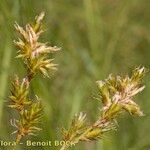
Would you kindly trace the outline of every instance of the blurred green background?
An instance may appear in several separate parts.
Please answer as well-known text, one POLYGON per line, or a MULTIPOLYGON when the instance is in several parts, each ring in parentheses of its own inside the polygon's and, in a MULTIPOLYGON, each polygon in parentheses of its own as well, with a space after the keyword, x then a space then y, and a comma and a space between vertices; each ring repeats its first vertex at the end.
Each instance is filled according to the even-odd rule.
MULTIPOLYGON (((43 11, 47 13, 44 21, 45 27, 47 31, 42 36, 41 40, 48 41, 53 45, 57 45, 58 47, 62 47, 62 51, 57 53, 55 61, 59 64, 58 71, 53 75, 51 75, 51 79, 44 79, 40 76, 37 76, 32 83, 31 90, 31 96, 35 94, 42 98, 45 109, 44 118, 42 122, 43 131, 36 137, 29 138, 36 141, 51 140, 57 140, 61 139, 60 131, 62 127, 68 127, 71 119, 75 113, 82 111, 86 112, 88 117, 89 121, 94 121, 98 116, 98 107, 101 107, 101 104, 93 98, 96 94, 96 88, 95 81, 106 78, 110 73, 121 74, 130 73, 133 68, 140 65, 144 66, 148 68, 150 67, 150 10, 150 0, 0 0, 0 140, 11 141, 15 137, 10 133, 15 129, 10 126, 9 120, 15 116, 11 110, 7 108, 5 103, 8 99, 11 78, 15 73, 22 77, 25 72, 24 66, 20 60, 14 58, 17 51, 13 44, 13 40, 18 36, 15 31, 13 25, 16 20, 21 26, 32 21, 36 15, 43 11)), ((87 143, 81 143, 71 149, 78 150, 150 150, 150 99, 150 79, 148 73, 145 79, 146 88, 143 93, 136 97, 138 103, 147 115, 141 118, 135 118, 125 115, 119 118, 119 125, 118 132, 109 133, 103 141, 87 143)), ((30 147, 28 148, 23 145, 18 148, 21 150, 28 149, 37 150, 60 149, 57 147, 30 147)), ((3 150, 11 150, 11 147, 0 147, 3 150)))

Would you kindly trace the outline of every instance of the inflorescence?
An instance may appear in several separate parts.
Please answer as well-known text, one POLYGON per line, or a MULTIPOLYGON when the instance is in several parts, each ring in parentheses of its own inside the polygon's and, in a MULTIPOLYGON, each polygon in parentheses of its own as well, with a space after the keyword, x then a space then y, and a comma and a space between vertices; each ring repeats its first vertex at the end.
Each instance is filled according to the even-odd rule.
POLYGON ((116 130, 118 126, 117 119, 118 116, 126 111, 127 112, 131 115, 136 116, 142 116, 144 115, 138 104, 134 101, 134 96, 139 93, 146 87, 142 85, 142 79, 145 75, 146 71, 144 67, 139 67, 134 69, 130 78, 127 74, 125 77, 119 76, 115 76, 111 74, 106 80, 102 81, 96 81, 96 83, 98 87, 100 99, 101 99, 103 106, 100 110, 100 115, 96 121, 90 125, 87 125, 86 120, 86 114, 80 113, 78 114, 80 115, 75 115, 74 119, 73 119, 69 129, 68 130, 64 129, 63 128, 62 134, 63 132, 63 140, 69 143, 71 144, 69 145, 64 144, 61 148, 61 150, 65 150, 66 149, 72 145, 74 145, 81 141, 90 141, 97 140, 103 138, 104 134, 109 131, 114 130, 116 130))
POLYGON ((21 58, 23 62, 25 65, 27 72, 24 78, 22 79, 18 79, 20 78, 16 75, 12 81, 12 85, 11 94, 9 97, 9 104, 8 106, 14 110, 16 110, 19 115, 19 118, 15 119, 11 119, 11 125, 17 129, 12 133, 16 133, 16 143, 20 143, 18 142, 24 137, 28 135, 35 135, 38 131, 42 130, 39 126, 40 121, 43 114, 43 107, 41 103, 41 99, 40 101, 37 95, 35 99, 30 99, 29 96, 29 89, 31 81, 35 76, 36 74, 40 72, 43 76, 49 77, 50 72, 57 69, 57 64, 53 63, 54 59, 50 59, 49 56, 50 53, 54 53, 60 50, 61 49, 55 46, 53 47, 48 45, 48 43, 43 43, 39 42, 39 38, 41 34, 42 32, 43 34, 43 26, 42 22, 44 17, 44 13, 43 12, 38 16, 36 17, 34 22, 31 24, 27 24, 24 28, 15 23, 15 27, 16 31, 20 34, 20 36, 17 41, 14 41, 15 44, 19 49, 18 53, 17 58, 21 58))

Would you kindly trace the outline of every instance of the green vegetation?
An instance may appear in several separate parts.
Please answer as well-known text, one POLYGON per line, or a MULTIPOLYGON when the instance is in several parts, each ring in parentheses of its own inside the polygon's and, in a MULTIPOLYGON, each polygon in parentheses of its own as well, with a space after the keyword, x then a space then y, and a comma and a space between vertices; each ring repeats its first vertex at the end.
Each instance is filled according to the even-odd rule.
MULTIPOLYGON (((95 81, 106 78, 110 73, 117 74, 125 74, 130 72, 134 68, 140 65, 149 69, 150 63, 149 59, 150 53, 149 48, 150 39, 149 28, 150 24, 149 19, 149 6, 147 0, 100 0, 94 0, 72 1, 66 0, 62 1, 58 0, 46 0, 42 1, 36 0, 29 1, 17 0, 13 1, 9 0, 0 0, 0 88, 0 123, 0 140, 12 141, 15 135, 11 135, 13 129, 10 125, 9 120, 17 114, 12 112, 5 102, 8 102, 9 90, 11 86, 10 81, 16 72, 20 76, 24 76, 25 71, 23 63, 14 58, 17 52, 12 42, 17 36, 13 26, 16 20, 22 26, 28 22, 32 22, 33 17, 45 10, 46 16, 44 22, 44 28, 47 31, 41 36, 41 41, 50 41, 50 45, 62 47, 62 51, 57 53, 55 61, 58 65, 58 71, 49 77, 52 79, 41 79, 41 76, 37 76, 31 84, 29 95, 32 99, 36 93, 42 100, 44 107, 43 121, 42 124, 43 131, 39 132, 38 136, 31 136, 30 139, 37 141, 51 140, 52 141, 61 139, 61 128, 69 126, 70 121, 75 114, 82 111, 86 113, 90 122, 94 122, 97 118, 99 102, 93 99, 97 96, 95 81)), ((149 96, 150 87, 149 80, 149 73, 144 80, 146 87, 142 94, 136 97, 136 101, 144 111, 145 116, 139 119, 124 115, 122 119, 118 119, 119 125, 118 132, 112 132, 99 142, 82 142, 71 149, 108 150, 149 150, 150 144, 150 135, 148 134, 150 121, 149 109, 150 105, 149 96)), ((33 147, 32 149, 48 150, 49 149, 60 149, 52 144, 52 147, 33 147)), ((19 149, 27 149, 25 145, 20 145, 19 149)), ((1 147, 5 150, 10 149, 10 147, 1 147)))

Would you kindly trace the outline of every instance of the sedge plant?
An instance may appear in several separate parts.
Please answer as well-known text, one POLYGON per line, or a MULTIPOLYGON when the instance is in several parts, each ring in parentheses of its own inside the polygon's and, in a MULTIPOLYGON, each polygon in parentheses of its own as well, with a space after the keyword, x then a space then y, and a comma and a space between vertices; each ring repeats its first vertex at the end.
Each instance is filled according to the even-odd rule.
MULTIPOLYGON (((49 54, 54 53, 61 49, 55 46, 50 46, 46 43, 39 42, 40 35, 44 32, 42 23, 44 16, 43 11, 40 15, 36 16, 35 20, 32 24, 27 24, 24 28, 20 26, 16 23, 15 26, 16 31, 20 34, 20 36, 17 41, 14 42, 18 49, 18 53, 17 58, 20 58, 23 62, 27 71, 23 78, 19 78, 18 75, 15 75, 11 83, 12 84, 11 93, 9 97, 9 104, 8 106, 18 114, 16 118, 11 119, 11 124, 16 130, 12 133, 16 135, 15 139, 16 145, 25 137, 31 135, 35 135, 43 129, 39 126, 43 113, 43 108, 41 100, 37 96, 33 99, 29 97, 29 90, 31 82, 36 75, 40 73, 45 77, 49 77, 49 74, 53 71, 57 69, 57 64, 53 63, 54 59, 50 59, 49 54)), ((73 145, 75 145, 82 141, 88 142, 98 140, 103 138, 106 132, 110 131, 117 130, 118 125, 117 121, 117 117, 127 111, 131 116, 139 116, 139 117, 144 115, 138 104, 134 100, 134 96, 143 91, 145 87, 142 83, 142 80, 145 75, 146 71, 145 67, 136 67, 132 72, 131 76, 128 75, 124 76, 115 76, 110 74, 108 78, 103 81, 96 81, 98 89, 98 98, 102 103, 102 108, 101 108, 96 121, 90 124, 86 123, 86 114, 82 112, 75 115, 70 125, 69 129, 62 129, 63 139, 64 143, 60 149, 61 150, 65 150, 69 148, 73 145)))
POLYGON ((27 24, 24 28, 19 25, 15 22, 15 27, 16 31, 20 34, 20 36, 17 41, 14 41, 14 42, 18 49, 18 53, 17 58, 20 58, 23 62, 27 71, 26 70, 26 74, 21 80, 16 74, 14 78, 13 78, 11 84, 12 82, 11 94, 9 97, 9 103, 8 107, 9 107, 17 113, 18 118, 15 118, 11 119, 11 125, 15 128, 17 129, 12 133, 17 135, 16 136, 15 140, 17 145, 25 136, 33 135, 36 135, 38 131, 42 130, 42 128, 38 126, 40 122, 43 114, 43 108, 41 100, 36 96, 35 95, 35 99, 30 98, 29 96, 29 92, 30 84, 34 77, 39 73, 40 73, 45 77, 49 77, 49 76, 52 72, 53 71, 57 69, 57 64, 53 63, 54 59, 50 59, 49 55, 50 53, 54 53, 60 50, 61 49, 53 45, 53 47, 48 45, 48 43, 43 43, 39 41, 39 39, 44 30, 43 29, 43 24, 42 22, 44 17, 44 13, 43 11, 40 15, 36 16, 35 20, 32 24, 27 24))
POLYGON ((141 92, 145 87, 146 86, 142 85, 142 80, 147 70, 143 67, 138 67, 133 70, 131 76, 125 75, 127 76, 115 76, 111 74, 110 74, 108 78, 103 81, 96 81, 98 88, 99 93, 98 94, 103 106, 102 107, 98 116, 98 118, 94 123, 88 124, 87 125, 86 118, 86 114, 85 114, 81 112, 74 117, 69 128, 67 130, 63 128, 62 131, 64 143, 60 150, 65 150, 72 146, 74 146, 81 141, 83 141, 88 142, 97 140, 103 138, 106 132, 114 130, 117 130, 118 125, 117 121, 117 117, 127 111, 130 115, 135 116, 139 116, 139 117, 144 115, 140 107, 134 100, 134 96, 141 92))

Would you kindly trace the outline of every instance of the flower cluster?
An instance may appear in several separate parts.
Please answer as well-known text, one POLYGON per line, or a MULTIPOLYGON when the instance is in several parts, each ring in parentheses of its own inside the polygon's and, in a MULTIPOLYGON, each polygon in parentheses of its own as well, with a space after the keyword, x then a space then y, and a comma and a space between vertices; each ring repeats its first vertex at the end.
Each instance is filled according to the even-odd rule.
MULTIPOLYGON (((136 104, 133 100, 134 96, 140 92, 146 87, 142 85, 142 79, 144 76, 146 72, 145 68, 143 67, 141 68, 139 67, 134 70, 133 71, 131 77, 127 76, 124 76, 126 77, 109 75, 109 76, 106 80, 102 81, 97 81, 97 82, 100 98, 102 102, 103 106, 101 110, 101 114, 98 119, 98 120, 93 123, 91 124, 93 125, 88 125, 85 121, 86 114, 81 113, 74 118, 69 129, 67 130, 63 130, 63 138, 66 142, 70 142, 74 144, 76 144, 80 141, 89 141, 96 140, 100 138, 103 138, 104 133, 109 131, 112 130, 116 130, 118 125, 117 122, 117 116, 125 111, 130 112, 128 113, 132 115, 143 116, 143 113, 140 108, 138 104, 136 104)), ((64 144, 61 148, 61 150, 66 150, 69 146, 64 144)))
POLYGON ((29 83, 27 79, 25 78, 21 81, 20 82, 18 76, 15 76, 14 81, 13 79, 12 84, 11 95, 9 96, 10 100, 10 103, 12 104, 8 105, 10 108, 14 108, 20 112, 24 109, 24 107, 31 104, 31 102, 28 98, 27 96, 28 94, 29 83))
POLYGON ((115 130, 116 128, 113 122, 104 122, 104 120, 101 120, 101 123, 100 123, 96 125, 97 122, 96 122, 92 125, 87 125, 86 120, 86 114, 85 114, 81 112, 80 111, 79 115, 75 115, 74 119, 72 121, 70 128, 68 130, 64 129, 62 131, 63 136, 63 140, 67 142, 65 143, 70 143, 66 145, 64 144, 61 148, 61 150, 64 150, 68 148, 68 147, 76 144, 80 141, 90 141, 97 140, 101 138, 102 138, 104 133, 109 131, 111 130, 115 130))
POLYGON ((140 68, 136 68, 132 73, 131 77, 127 76, 124 77, 118 76, 109 75, 108 79, 107 79, 104 81, 97 81, 98 88, 99 90, 103 105, 104 105, 103 110, 103 118, 107 119, 111 119, 115 118, 119 111, 120 112, 124 109, 132 115, 136 115, 141 116, 143 115, 143 112, 141 111, 139 106, 135 103, 133 99, 135 95, 142 91, 146 87, 142 85, 141 84, 141 80, 143 76, 144 76, 146 71, 144 67, 140 68))
POLYGON ((43 109, 40 101, 38 101, 33 103, 32 103, 30 108, 26 109, 23 110, 20 114, 20 118, 19 120, 13 119, 15 120, 11 120, 11 125, 15 127, 16 128, 18 129, 12 133, 17 133, 16 142, 18 143, 24 136, 31 135, 36 135, 35 133, 38 131, 43 130, 40 128, 36 126, 40 123, 40 122, 42 115, 43 109))
POLYGON ((42 25, 42 21, 44 17, 44 13, 41 13, 40 15, 35 18, 35 22, 32 24, 28 24, 25 26, 25 30, 22 26, 21 28, 16 22, 15 26, 16 30, 20 33, 21 36, 22 37, 17 40, 19 41, 14 41, 15 44, 19 49, 17 58, 22 58, 24 62, 28 69, 28 76, 29 80, 38 72, 42 73, 45 76, 49 76, 48 72, 52 70, 56 70, 56 67, 57 65, 53 63, 53 59, 49 59, 48 56, 49 53, 53 53, 60 50, 61 49, 55 46, 53 47, 47 45, 49 44, 45 43, 42 43, 38 41, 41 34, 42 33, 43 33, 42 25))

